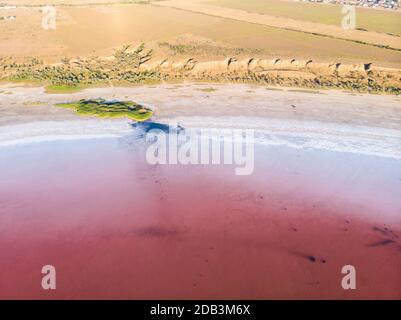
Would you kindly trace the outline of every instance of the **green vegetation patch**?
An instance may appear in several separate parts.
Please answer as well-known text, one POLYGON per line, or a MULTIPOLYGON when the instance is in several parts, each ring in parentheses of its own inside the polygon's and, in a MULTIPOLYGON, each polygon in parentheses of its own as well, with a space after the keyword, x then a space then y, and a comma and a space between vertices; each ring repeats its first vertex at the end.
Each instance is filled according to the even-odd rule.
POLYGON ((210 93, 215 92, 218 90, 212 87, 207 87, 209 88, 195 89, 198 91, 204 92, 206 93, 210 93))
POLYGON ((43 106, 47 104, 45 102, 37 101, 27 101, 22 104, 25 106, 43 106))
POLYGON ((78 92, 83 89, 80 86, 76 85, 68 85, 60 84, 57 84, 53 85, 49 85, 45 87, 45 91, 46 93, 55 94, 61 94, 74 93, 78 92))
POLYGON ((76 113, 80 115, 94 115, 99 117, 112 118, 122 118, 126 117, 132 120, 139 121, 144 121, 150 118, 153 114, 152 110, 143 106, 132 101, 126 101, 110 100, 110 101, 100 98, 96 99, 82 99, 77 102, 56 104, 56 106, 75 110, 76 113))
POLYGON ((283 91, 283 88, 270 87, 266 87, 266 90, 277 91, 283 91))
POLYGON ((316 90, 300 89, 290 89, 287 91, 292 92, 303 93, 318 94, 322 94, 322 92, 316 90))

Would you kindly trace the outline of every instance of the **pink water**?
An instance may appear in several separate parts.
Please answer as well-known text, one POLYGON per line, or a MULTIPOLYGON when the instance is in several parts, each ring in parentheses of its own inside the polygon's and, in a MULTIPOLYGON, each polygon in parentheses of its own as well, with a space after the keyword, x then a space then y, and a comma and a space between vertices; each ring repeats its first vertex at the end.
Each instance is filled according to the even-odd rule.
POLYGON ((397 160, 337 153, 299 150, 275 147, 258 147, 254 174, 249 176, 235 176, 232 166, 150 166, 145 161, 143 147, 125 139, 98 140, 42 143, 2 148, 0 155, 0 299, 18 298, 73 299, 90 298, 175 299, 206 298, 212 299, 327 298, 401 298, 401 165, 397 160), (357 290, 344 290, 341 286, 341 266, 353 264, 357 271, 357 290), (41 286, 42 265, 54 265, 57 271, 57 290, 44 291, 41 286))

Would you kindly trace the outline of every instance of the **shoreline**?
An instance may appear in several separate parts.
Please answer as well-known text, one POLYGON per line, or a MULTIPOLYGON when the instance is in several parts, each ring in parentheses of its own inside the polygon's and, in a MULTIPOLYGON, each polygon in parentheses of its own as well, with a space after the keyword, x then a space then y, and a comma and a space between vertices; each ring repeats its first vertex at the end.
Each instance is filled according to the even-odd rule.
MULTIPOLYGON (((285 147, 296 149, 332 152, 336 153, 353 154, 361 156, 386 158, 398 161, 401 160, 401 151, 398 147, 401 140, 401 131, 377 129, 373 132, 367 127, 354 128, 350 127, 309 122, 300 123, 288 121, 268 121, 258 118, 244 118, 214 119, 202 117, 185 117, 187 118, 163 119, 156 123, 179 125, 185 129, 191 130, 192 133, 210 129, 217 130, 235 130, 239 129, 254 130, 254 143, 268 147, 285 147)), ((72 120, 60 122, 52 121, 39 121, 14 125, 0 126, 0 148, 47 142, 102 139, 111 138, 117 139, 129 137, 136 132, 129 120, 104 120, 72 120)))
POLYGON ((57 95, 45 93, 43 87, 0 86, 0 89, 11 90, 0 101, 0 146, 22 143, 51 140, 125 136, 133 131, 129 119, 105 119, 87 116, 76 116, 73 111, 54 106, 58 103, 73 101, 87 98, 126 99, 134 101, 152 109, 154 113, 151 121, 167 124, 172 122, 188 128, 253 129, 257 134, 255 142, 270 145, 285 145, 297 148, 309 148, 374 155, 401 159, 401 100, 393 96, 379 96, 363 94, 356 95, 335 91, 320 92, 294 89, 270 90, 260 86, 215 84, 184 83, 175 85, 165 84, 157 86, 133 87, 91 88, 75 93, 57 95))

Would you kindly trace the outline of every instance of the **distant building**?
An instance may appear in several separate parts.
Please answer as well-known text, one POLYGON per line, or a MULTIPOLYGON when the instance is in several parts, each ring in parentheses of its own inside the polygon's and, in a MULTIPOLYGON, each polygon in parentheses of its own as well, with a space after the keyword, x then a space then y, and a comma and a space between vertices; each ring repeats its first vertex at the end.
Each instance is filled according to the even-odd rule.
POLYGON ((400 8, 400 0, 301 0, 304 2, 326 3, 345 5, 349 5, 365 7, 378 8, 383 8, 396 10, 400 8))

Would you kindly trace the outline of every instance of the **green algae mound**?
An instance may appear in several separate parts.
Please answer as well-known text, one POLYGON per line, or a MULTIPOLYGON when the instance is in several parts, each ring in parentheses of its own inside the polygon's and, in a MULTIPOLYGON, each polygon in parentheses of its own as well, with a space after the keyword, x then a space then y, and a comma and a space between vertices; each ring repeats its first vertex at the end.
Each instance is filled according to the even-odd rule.
POLYGON ((100 98, 96 99, 82 99, 77 102, 62 103, 56 104, 56 106, 75 110, 76 113, 80 115, 92 115, 100 117, 109 118, 123 118, 125 117, 135 121, 144 121, 150 118, 153 114, 152 110, 134 102, 130 101, 107 100, 100 98))

